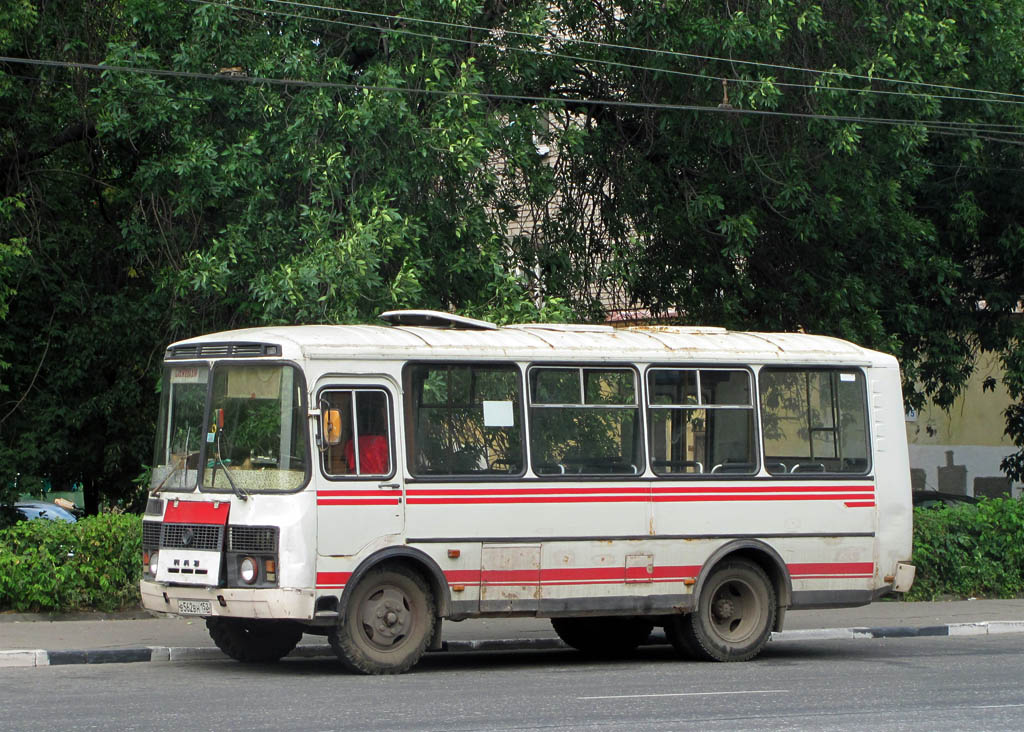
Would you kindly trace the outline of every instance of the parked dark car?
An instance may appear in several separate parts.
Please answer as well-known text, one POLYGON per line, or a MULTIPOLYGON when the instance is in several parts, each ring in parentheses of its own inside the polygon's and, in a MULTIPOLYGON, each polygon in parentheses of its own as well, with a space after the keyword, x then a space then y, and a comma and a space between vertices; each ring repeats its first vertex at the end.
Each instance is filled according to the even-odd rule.
POLYGON ((53 503, 41 501, 21 501, 12 506, 1 507, 10 520, 6 523, 12 523, 23 520, 30 520, 39 518, 43 519, 61 521, 72 523, 77 521, 76 515, 69 510, 53 503))
POLYGON ((978 499, 968 495, 927 490, 912 492, 912 499, 914 507, 926 507, 972 505, 978 503, 978 499))

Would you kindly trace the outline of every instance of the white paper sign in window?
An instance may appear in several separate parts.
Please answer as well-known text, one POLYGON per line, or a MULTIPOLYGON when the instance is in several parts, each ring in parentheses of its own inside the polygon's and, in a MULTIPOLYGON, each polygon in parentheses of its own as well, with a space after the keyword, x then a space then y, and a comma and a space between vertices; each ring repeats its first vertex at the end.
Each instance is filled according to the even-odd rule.
POLYGON ((514 410, 512 401, 488 401, 486 400, 482 402, 484 419, 484 426, 496 428, 514 426, 514 410))

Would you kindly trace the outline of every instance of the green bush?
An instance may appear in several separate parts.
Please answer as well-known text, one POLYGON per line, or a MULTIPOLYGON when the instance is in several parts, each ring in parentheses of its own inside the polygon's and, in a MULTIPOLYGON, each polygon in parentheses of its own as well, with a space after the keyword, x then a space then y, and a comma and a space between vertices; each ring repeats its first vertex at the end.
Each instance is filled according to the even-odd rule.
POLYGON ((1024 592, 1024 501, 1009 499, 983 499, 976 505, 915 509, 913 562, 918 569, 915 584, 906 597, 910 600, 930 600, 943 596, 968 597, 1014 597, 1024 592))
POLYGON ((65 612, 76 610, 113 611, 138 604, 141 569, 141 517, 127 514, 104 514, 82 519, 76 523, 42 520, 25 521, 0 531, 0 610, 65 612))

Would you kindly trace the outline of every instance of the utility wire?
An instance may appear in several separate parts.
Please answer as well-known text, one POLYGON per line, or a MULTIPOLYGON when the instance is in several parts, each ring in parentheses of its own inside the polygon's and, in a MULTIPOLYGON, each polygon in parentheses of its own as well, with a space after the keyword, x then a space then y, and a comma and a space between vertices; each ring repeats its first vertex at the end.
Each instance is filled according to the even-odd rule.
MULTIPOLYGON (((690 72, 567 54, 541 49, 511 46, 505 44, 418 32, 400 28, 384 27, 334 19, 248 7, 214 0, 184 0, 195 4, 216 6, 258 14, 264 14, 362 29, 382 34, 401 35, 495 49, 501 51, 524 53, 652 73, 679 76, 715 82, 725 81, 736 84, 757 85, 768 83, 775 87, 805 89, 823 92, 887 95, 928 101, 933 99, 1015 105, 1024 105, 1024 101, 1013 99, 991 99, 975 97, 849 87, 841 87, 780 81, 714 76, 703 73, 690 72)), ((280 0, 266 0, 319 10, 324 7, 280 0)), ((1017 125, 992 125, 992 126, 1013 128, 1017 125)), ((652 54, 659 52, 649 49, 652 54)))
MULTIPOLYGON (((441 89, 429 89, 267 77, 236 76, 145 67, 137 67, 0 56, 0 62, 58 68, 70 68, 107 73, 111 72, 145 74, 164 77, 223 82, 291 86, 303 88, 338 89, 353 91, 374 91, 454 97, 470 97, 500 101, 514 101, 532 103, 548 103, 671 111, 702 112, 751 116, 774 117, 893 126, 921 126, 936 133, 968 136, 963 133, 977 133, 979 128, 968 123, 844 115, 834 115, 691 105, 638 102, 610 99, 566 98, 441 89)), ((1024 133, 1003 132, 1001 137, 986 137, 981 139, 1024 145, 1013 138, 1024 137, 1024 133)))
MULTIPOLYGON (((614 49, 684 58, 770 68, 780 70, 857 79, 873 82, 913 86, 988 95, 1012 99, 1024 100, 1024 94, 983 90, 944 84, 896 79, 859 74, 838 70, 825 70, 716 56, 648 48, 581 39, 556 35, 547 36, 540 34, 501 29, 502 35, 535 39, 547 42, 554 41, 614 49)), ((493 34, 494 29, 485 27, 397 15, 356 10, 334 6, 318 5, 290 0, 264 0, 271 3, 398 21, 450 27, 493 34)))

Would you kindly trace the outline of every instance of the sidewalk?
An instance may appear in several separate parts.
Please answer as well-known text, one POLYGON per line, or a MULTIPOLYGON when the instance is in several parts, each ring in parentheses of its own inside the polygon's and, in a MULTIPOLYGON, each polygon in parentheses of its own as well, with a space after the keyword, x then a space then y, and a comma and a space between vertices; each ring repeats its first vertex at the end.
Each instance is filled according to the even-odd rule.
MULTIPOLYGON (((208 635, 204 621, 198 618, 154 617, 142 610, 112 615, 79 614, 68 616, 0 614, 0 667, 80 663, 194 660, 223 658, 208 635)), ((790 611, 786 617, 785 630, 774 638, 782 641, 818 639, 900 637, 919 635, 958 635, 1024 631, 1024 600, 978 600, 922 603, 887 601, 852 609, 790 611)), ((548 620, 535 618, 503 618, 444 622, 444 638, 450 651, 497 649, 555 648, 562 647, 548 620)), ((330 653, 324 637, 306 635, 294 655, 313 656, 330 653)))

